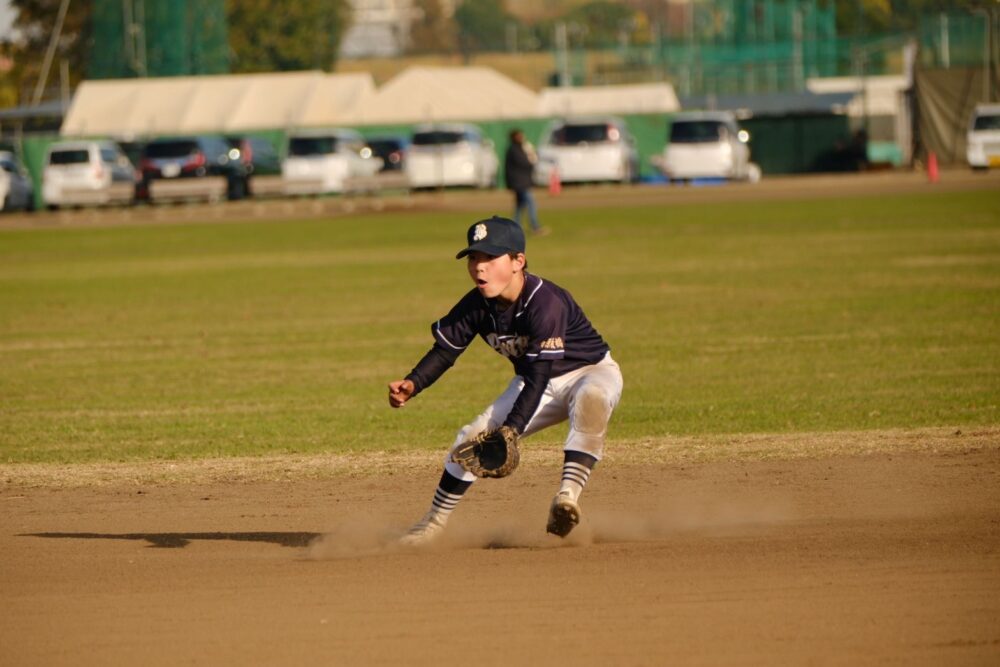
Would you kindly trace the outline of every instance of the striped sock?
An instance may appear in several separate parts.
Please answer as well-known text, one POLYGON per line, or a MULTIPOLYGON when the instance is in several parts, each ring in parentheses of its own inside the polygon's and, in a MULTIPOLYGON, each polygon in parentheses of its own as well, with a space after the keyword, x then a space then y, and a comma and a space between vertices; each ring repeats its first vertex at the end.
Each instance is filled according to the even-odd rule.
POLYGON ((442 525, 447 522, 449 516, 458 504, 466 490, 472 485, 472 481, 463 481, 444 471, 434 495, 428 517, 433 517, 436 522, 442 525))
POLYGON ((588 480, 592 470, 598 460, 591 455, 582 452, 566 450, 564 454, 564 462, 562 472, 562 479, 559 494, 565 493, 570 495, 574 501, 578 500, 588 480))

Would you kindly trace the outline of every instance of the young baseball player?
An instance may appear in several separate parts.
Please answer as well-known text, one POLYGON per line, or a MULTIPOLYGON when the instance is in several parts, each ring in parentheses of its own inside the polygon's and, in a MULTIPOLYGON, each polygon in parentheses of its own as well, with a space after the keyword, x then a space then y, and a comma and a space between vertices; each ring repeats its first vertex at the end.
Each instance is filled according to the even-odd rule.
POLYGON ((435 344, 404 379, 389 383, 389 403, 397 409, 436 381, 456 360, 477 335, 512 363, 515 375, 506 390, 477 417, 459 431, 445 461, 444 470, 427 514, 402 537, 402 544, 414 546, 429 543, 442 532, 452 511, 477 477, 455 452, 472 450, 468 442, 478 434, 500 432, 522 437, 569 419, 569 431, 565 444, 561 484, 550 506, 547 532, 565 538, 580 521, 579 499, 593 469, 602 456, 607 424, 621 396, 623 382, 618 364, 610 357, 609 348, 568 291, 527 271, 524 234, 520 225, 507 218, 495 217, 472 224, 467 233, 467 245, 455 258, 466 258, 468 273, 474 285, 445 316, 431 326, 435 344))

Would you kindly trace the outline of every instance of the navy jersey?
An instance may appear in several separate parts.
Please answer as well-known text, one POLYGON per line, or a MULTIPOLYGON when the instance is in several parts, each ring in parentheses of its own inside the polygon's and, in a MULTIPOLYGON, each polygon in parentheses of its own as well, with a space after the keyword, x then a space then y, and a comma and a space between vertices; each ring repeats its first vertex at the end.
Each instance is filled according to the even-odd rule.
POLYGON ((568 291, 555 284, 525 272, 525 284, 516 302, 506 309, 499 312, 495 299, 486 299, 473 287, 448 314, 432 325, 433 336, 440 345, 460 353, 478 336, 513 364, 516 375, 529 375, 529 364, 541 360, 552 361, 550 377, 556 377, 581 367, 599 362, 610 349, 568 291))
POLYGON ((539 404, 549 379, 598 362, 608 353, 609 347, 597 332, 569 293, 557 285, 525 272, 525 284, 516 302, 504 310, 497 309, 497 300, 484 298, 475 288, 465 295, 448 314, 432 325, 435 344, 406 378, 414 384, 414 395, 431 385, 448 369, 478 335, 513 364, 515 373, 524 379, 524 385, 504 423, 522 433, 539 404))

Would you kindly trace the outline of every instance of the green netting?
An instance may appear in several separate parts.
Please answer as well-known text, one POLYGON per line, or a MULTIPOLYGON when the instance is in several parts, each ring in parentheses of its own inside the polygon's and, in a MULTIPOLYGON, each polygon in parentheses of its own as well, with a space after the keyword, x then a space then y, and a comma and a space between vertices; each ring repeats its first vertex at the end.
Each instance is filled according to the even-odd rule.
POLYGON ((926 17, 922 20, 919 27, 920 64, 927 68, 981 67, 991 59, 996 60, 989 52, 989 15, 950 14, 942 13, 926 17))
POLYGON ((908 37, 903 33, 844 37, 837 34, 834 4, 814 0, 714 0, 693 4, 694 12, 683 34, 662 35, 648 44, 620 46, 602 51, 599 62, 587 76, 577 76, 577 68, 572 68, 573 82, 597 85, 655 80, 670 80, 681 96, 804 91, 806 79, 818 77, 885 74, 897 72, 901 66, 899 54, 908 37))
POLYGON ((94 0, 92 19, 94 46, 88 73, 91 79, 122 78, 141 76, 167 76, 228 73, 229 69, 228 33, 224 0, 94 0))

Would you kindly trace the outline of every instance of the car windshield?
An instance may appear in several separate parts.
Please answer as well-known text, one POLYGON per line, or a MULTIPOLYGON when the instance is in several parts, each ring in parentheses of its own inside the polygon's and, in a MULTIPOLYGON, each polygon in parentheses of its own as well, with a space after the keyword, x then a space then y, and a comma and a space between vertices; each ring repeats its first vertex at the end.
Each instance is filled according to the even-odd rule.
POLYGON ((101 157, 103 162, 108 163, 116 163, 118 159, 118 154, 112 149, 106 148, 102 148, 100 151, 101 157))
POLYGON ((976 117, 973 130, 1000 130, 1000 114, 995 115, 981 115, 976 117))
POLYGON ((186 157, 198 151, 197 143, 193 141, 173 141, 169 142, 153 142, 146 146, 145 153, 146 157, 157 159, 186 157))
POLYGON ((294 156, 306 156, 330 154, 336 152, 338 142, 336 137, 297 137, 291 139, 289 145, 289 155, 294 156))
POLYGON ((607 124, 602 123, 598 124, 583 124, 565 125, 553 131, 552 143, 559 145, 572 145, 584 143, 592 143, 618 139, 618 129, 607 124))
POLYGON ((75 149, 71 150, 57 150, 52 152, 49 159, 49 163, 55 165, 79 164, 89 162, 89 153, 87 149, 75 149))
POLYGON ((427 131, 415 133, 413 137, 413 144, 419 146, 427 146, 459 143, 467 138, 464 133, 455 131, 427 131))
POLYGON ((703 121, 681 121, 675 122, 671 125, 670 138, 670 143, 710 143, 719 141, 724 133, 725 124, 720 121, 705 120, 703 121))

